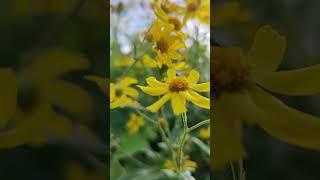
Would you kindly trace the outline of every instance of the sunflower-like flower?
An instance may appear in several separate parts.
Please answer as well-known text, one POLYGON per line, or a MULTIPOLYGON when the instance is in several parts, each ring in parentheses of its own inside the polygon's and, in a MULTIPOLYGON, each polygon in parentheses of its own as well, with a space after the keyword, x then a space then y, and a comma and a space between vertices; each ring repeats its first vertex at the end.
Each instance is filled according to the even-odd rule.
POLYGON ((144 127, 145 122, 143 118, 144 117, 139 116, 134 113, 131 113, 130 116, 130 118, 126 125, 128 130, 130 134, 136 134, 143 125, 144 127))
POLYGON ((186 102, 187 100, 198 106, 206 109, 210 109, 210 99, 203 96, 194 91, 203 92, 210 92, 210 82, 200 83, 202 84, 197 84, 200 76, 198 72, 194 70, 190 71, 188 78, 181 76, 176 76, 176 71, 170 68, 167 72, 167 78, 166 82, 162 82, 158 81, 155 77, 150 77, 145 80, 149 86, 137 86, 144 92, 152 96, 159 96, 163 95, 158 101, 151 105, 146 108, 152 112, 156 112, 167 102, 171 99, 171 104, 174 114, 178 115, 187 111, 186 106, 186 102))
POLYGON ((186 48, 186 46, 181 37, 177 35, 174 31, 174 27, 170 24, 165 23, 158 19, 156 19, 153 23, 146 37, 152 40, 156 43, 155 44, 152 49, 157 55, 155 59, 157 63, 159 68, 162 68, 163 63, 164 64, 169 67, 172 67, 172 60, 183 60, 184 58, 178 51, 186 48))
MULTIPOLYGON (((184 61, 180 61, 173 63, 172 66, 173 69, 181 71, 186 71, 186 72, 190 71, 190 66, 184 61)), ((148 55, 144 55, 143 58, 143 63, 146 67, 147 66, 151 68, 157 68, 158 66, 157 61, 153 59, 148 55)))
POLYGON ((188 19, 196 19, 203 23, 208 24, 210 24, 210 0, 185 0, 186 5, 185 10, 185 16, 183 22, 184 25, 188 19))
POLYGON ((263 26, 257 31, 253 45, 245 56, 239 48, 212 48, 212 58, 213 67, 212 76, 215 107, 213 110, 213 125, 211 130, 214 135, 211 139, 213 144, 211 162, 214 168, 223 168, 227 163, 245 158, 246 152, 242 144, 241 134, 243 122, 248 125, 257 125, 264 129, 267 133, 288 143, 302 147, 316 150, 320 150, 320 118, 301 112, 286 105, 272 95, 267 92, 270 91, 274 93, 288 95, 308 95, 315 94, 320 92, 320 85, 317 78, 320 74, 320 65, 313 66, 296 70, 280 71, 276 71, 284 55, 286 43, 285 37, 281 36, 269 26, 263 26))
POLYGON ((118 83, 110 83, 110 109, 121 108, 131 105, 133 103, 133 99, 137 99, 139 95, 138 91, 130 86, 137 83, 138 81, 135 79, 131 77, 125 77, 121 79, 120 79, 118 83))

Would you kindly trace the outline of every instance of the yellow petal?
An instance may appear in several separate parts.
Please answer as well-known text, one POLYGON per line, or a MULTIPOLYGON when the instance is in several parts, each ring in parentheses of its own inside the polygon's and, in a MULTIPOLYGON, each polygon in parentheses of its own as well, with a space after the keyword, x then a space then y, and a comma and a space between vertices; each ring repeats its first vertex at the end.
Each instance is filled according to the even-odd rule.
POLYGON ((91 107, 92 105, 92 100, 89 94, 83 89, 66 81, 62 80, 54 80, 56 81, 51 81, 44 87, 43 92, 46 99, 51 103, 61 108, 65 111, 70 113, 73 116, 81 120, 88 122, 90 119, 92 115, 91 107))
POLYGON ((188 77, 188 81, 189 83, 194 84, 198 82, 199 80, 200 75, 199 72, 198 72, 195 70, 191 70, 188 77))
POLYGON ((186 48, 186 45, 182 42, 184 41, 175 41, 174 44, 172 44, 169 48, 169 50, 177 51, 178 50, 186 48))
POLYGON ((157 62, 150 57, 151 56, 145 55, 144 54, 143 61, 144 65, 148 66, 149 67, 153 68, 157 67, 157 62))
POLYGON ((185 94, 187 99, 190 101, 194 104, 198 106, 206 109, 210 109, 210 99, 200 95, 200 94, 197 93, 190 89, 191 90, 188 90, 185 94))
POLYGON ((258 70, 265 71, 272 71, 276 69, 279 65, 280 64, 284 54, 286 46, 286 42, 285 37, 284 37, 280 35, 269 26, 263 26, 256 33, 254 42, 248 54, 248 60, 253 66, 253 68, 258 70))
POLYGON ((147 109, 151 111, 152 112, 157 112, 165 103, 169 101, 172 95, 172 93, 167 93, 163 96, 157 101, 153 104, 147 107, 147 109))
POLYGON ((272 118, 264 119, 260 119, 257 123, 264 129, 273 136, 288 143, 302 147, 316 150, 320 150, 320 143, 319 139, 320 135, 320 118, 299 111, 289 107, 283 103, 261 89, 256 87, 249 90, 251 96, 255 104, 256 104, 268 113, 273 115, 272 118))
POLYGON ((195 84, 191 84, 190 87, 192 89, 199 92, 209 92, 210 90, 210 82, 205 82, 207 83, 195 84))
POLYGON ((96 83, 103 92, 106 93, 107 91, 107 89, 109 84, 108 79, 96 76, 90 75, 88 75, 84 77, 85 79, 96 83))
POLYGON ((277 93, 288 95, 310 95, 320 93, 320 84, 318 78, 316 78, 320 76, 320 65, 315 65, 310 67, 294 70, 287 71, 273 72, 261 74, 257 74, 256 78, 258 83, 258 84, 271 91, 277 93))
POLYGON ((25 67, 21 71, 21 77, 28 77, 36 80, 45 81, 49 79, 54 78, 67 72, 78 70, 82 70, 87 69, 89 65, 87 59, 83 55, 79 53, 69 52, 63 49, 59 48, 51 48, 44 51, 37 57, 33 60, 31 64, 25 67))
POLYGON ((16 110, 17 98, 17 84, 15 75, 13 71, 9 69, 0 69, 0 81, 1 85, 0 92, 0 98, 1 102, 0 107, 0 128, 4 127, 7 123, 13 116, 16 110))
POLYGON ((169 80, 171 80, 176 77, 176 71, 173 69, 168 69, 167 73, 168 79, 169 80))
POLYGON ((117 84, 118 87, 123 88, 127 87, 133 84, 136 84, 138 82, 135 78, 129 77, 125 77, 121 79, 117 84))
POLYGON ((158 81, 155 77, 151 76, 150 78, 149 76, 146 80, 146 81, 148 84, 149 85, 153 87, 161 87, 165 88, 168 87, 168 84, 158 81))
POLYGON ((133 100, 125 95, 122 95, 121 97, 114 99, 114 101, 110 103, 110 109, 120 108, 124 108, 123 107, 131 105, 133 101, 131 101, 133 100))
POLYGON ((166 87, 167 88, 161 87, 152 87, 138 86, 142 91, 152 96, 159 96, 164 94, 168 92, 168 88, 166 87))
POLYGON ((171 101, 171 105, 174 113, 176 115, 180 115, 182 113, 187 112, 186 105, 186 100, 185 96, 180 94, 181 93, 172 93, 171 101))
POLYGON ((216 105, 213 109, 213 117, 211 127, 211 133, 213 138, 210 139, 211 143, 211 164, 214 169, 222 169, 226 167, 230 162, 236 162, 242 159, 247 155, 242 144, 242 133, 241 135, 242 128, 241 121, 237 115, 232 113, 228 110, 228 106, 223 105, 224 103, 220 104, 220 100, 215 101, 216 105))
POLYGON ((124 93, 130 96, 135 99, 137 99, 139 95, 138 91, 136 89, 129 87, 127 87, 123 89, 124 93))
POLYGON ((116 85, 114 83, 110 83, 110 101, 113 101, 115 97, 116 93, 116 85))

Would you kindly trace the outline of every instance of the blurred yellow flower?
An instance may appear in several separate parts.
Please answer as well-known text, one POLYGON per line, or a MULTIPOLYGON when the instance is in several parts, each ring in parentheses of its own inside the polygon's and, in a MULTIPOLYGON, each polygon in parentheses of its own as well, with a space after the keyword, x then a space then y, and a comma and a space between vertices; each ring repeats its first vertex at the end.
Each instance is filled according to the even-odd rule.
POLYGON ((137 83, 137 80, 131 77, 125 77, 121 79, 120 80, 118 83, 114 84, 115 83, 110 83, 110 109, 121 108, 131 105, 133 103, 133 99, 137 99, 139 95, 137 90, 131 87, 130 86, 137 83))
POLYGON ((233 23, 242 22, 246 22, 250 20, 251 16, 247 11, 242 11, 240 7, 240 3, 238 2, 225 2, 223 3, 217 4, 217 5, 213 7, 213 14, 212 23, 210 23, 214 26, 222 26, 233 23))
POLYGON ((162 82, 158 81, 155 77, 150 77, 145 80, 149 86, 137 86, 144 92, 152 96, 159 96, 163 95, 158 101, 151 105, 146 108, 152 112, 156 112, 167 102, 171 99, 171 106, 175 115, 178 115, 187 111, 186 106, 186 102, 187 100, 198 106, 206 109, 210 109, 210 99, 202 96, 194 91, 203 92, 210 92, 210 82, 200 83, 202 84, 196 84, 199 80, 200 75, 197 71, 193 70, 190 71, 188 78, 181 76, 176 76, 176 71, 170 68, 167 72, 167 82, 162 82))
POLYGON ((71 121, 63 112, 68 113, 72 118, 86 122, 90 121, 91 111, 91 99, 88 93, 81 88, 61 78, 62 75, 70 71, 83 70, 88 67, 88 62, 83 56, 76 53, 72 53, 58 48, 50 48, 37 55, 30 63, 25 65, 16 72, 5 70, 0 70, 0 81, 5 82, 7 86, 0 89, 7 95, 2 99, 7 101, 5 106, 0 108, 1 121, 1 125, 5 125, 5 127, 0 135, 0 148, 10 148, 25 144, 37 144, 41 145, 46 143, 48 139, 63 140, 69 137, 72 129, 72 125, 71 121), (62 111, 56 111, 53 106, 58 107, 62 111), (6 122, 2 121, 4 116, 6 122))
POLYGON ((163 10, 159 5, 160 4, 155 3, 153 6, 153 10, 156 16, 165 23, 166 23, 173 26, 175 28, 172 28, 176 31, 177 35, 183 39, 189 37, 180 30, 183 28, 183 25, 181 21, 180 21, 178 17, 172 16, 167 16, 169 15, 165 12, 163 10))
POLYGON ((158 18, 153 23, 148 33, 147 34, 147 38, 153 40, 156 44, 152 47, 153 51, 157 53, 157 55, 155 59, 159 68, 163 68, 162 67, 163 64, 169 67, 172 67, 172 60, 182 60, 185 58, 181 55, 177 51, 187 48, 181 37, 174 33, 174 28, 172 25, 161 22, 158 18))
POLYGON ((183 19, 183 24, 185 24, 188 19, 196 19, 203 23, 208 24, 210 24, 210 0, 185 0, 186 4, 184 20, 183 19))
MULTIPOLYGON (((182 170, 195 170, 198 166, 196 162, 188 159, 190 158, 186 156, 185 156, 182 161, 182 170)), ((166 160, 163 166, 165 170, 166 169, 173 171, 177 171, 177 169, 173 161, 171 160, 166 160)))
POLYGON ((145 122, 143 118, 144 117, 139 116, 134 113, 131 113, 130 116, 130 118, 126 125, 127 128, 130 134, 136 134, 143 125, 144 127, 145 122))
POLYGON ((258 125, 271 135, 291 144, 320 151, 320 118, 301 112, 286 105, 268 92, 287 95, 308 95, 315 94, 320 92, 320 85, 317 78, 320 74, 320 65, 313 66, 296 70, 280 71, 275 71, 281 62, 285 51, 286 43, 285 37, 281 36, 269 26, 263 26, 257 32, 252 46, 247 55, 244 55, 240 48, 213 48, 212 62, 213 66, 212 75, 215 108, 213 108, 214 124, 212 131, 215 134, 212 142, 212 149, 211 162, 214 168, 223 168, 230 162, 241 160, 247 155, 242 143, 241 139, 242 123, 249 125, 258 125))
POLYGON ((199 133, 200 138, 205 139, 206 140, 210 138, 210 127, 206 127, 208 128, 202 128, 199 133))

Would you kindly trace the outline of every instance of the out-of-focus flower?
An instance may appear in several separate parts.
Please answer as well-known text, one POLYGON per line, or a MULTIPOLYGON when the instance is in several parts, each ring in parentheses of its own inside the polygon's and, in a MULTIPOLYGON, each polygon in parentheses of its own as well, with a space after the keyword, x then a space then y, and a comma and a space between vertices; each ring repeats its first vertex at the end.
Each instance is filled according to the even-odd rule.
MULTIPOLYGON (((12 83, 6 82, 9 86, 17 86, 11 90, 15 93, 16 99, 12 97, 6 97, 8 101, 10 99, 14 101, 7 103, 14 114, 7 122, 0 135, 0 147, 5 148, 9 148, 24 144, 44 144, 50 139, 64 139, 70 136, 72 128, 71 120, 62 112, 68 113, 70 117, 88 122, 91 112, 91 100, 87 92, 79 87, 74 85, 68 81, 62 80, 60 76, 70 71, 83 70, 88 67, 88 62, 83 56, 75 53, 70 53, 58 48, 54 48, 44 51, 39 55, 29 64, 20 69, 14 74, 13 72, 1 74, 6 76, 6 81, 13 80, 12 83), (14 107, 11 103, 17 103, 16 109, 11 109, 14 107), (58 107, 61 111, 54 110, 53 107, 58 107)), ((7 94, 11 96, 12 94, 7 94)))
POLYGON ((212 23, 210 23, 214 26, 223 26, 228 24, 237 23, 246 22, 250 20, 251 16, 247 11, 242 11, 240 7, 240 3, 238 2, 223 2, 225 3, 217 4, 217 5, 213 7, 213 14, 212 23))
MULTIPOLYGON (((188 159, 190 158, 186 156, 185 156, 182 161, 182 170, 186 171, 186 170, 190 171, 195 170, 198 166, 196 162, 188 159)), ((173 161, 171 160, 166 160, 163 166, 164 166, 164 169, 167 169, 173 171, 177 171, 177 169, 173 161)))
POLYGON ((184 25, 188 19, 196 19, 203 23, 208 24, 210 23, 210 0, 185 0, 186 5, 185 10, 185 14, 183 22, 184 25))
POLYGON ((212 150, 211 161, 214 168, 223 168, 227 163, 243 159, 247 155, 241 141, 242 131, 242 124, 253 125, 258 125, 271 135, 288 143, 302 147, 316 150, 320 150, 320 118, 301 112, 286 105, 265 90, 280 94, 289 95, 310 95, 320 92, 320 85, 317 78, 320 74, 320 65, 313 66, 296 70, 282 71, 275 71, 281 62, 285 51, 286 43, 285 37, 281 36, 269 26, 263 26, 257 31, 253 45, 247 55, 244 55, 240 48, 212 48, 213 67, 212 76, 215 107, 213 110, 214 120, 213 128, 211 130, 215 138, 211 138, 213 146, 212 150))
POLYGON ((197 83, 199 80, 200 75, 197 71, 193 70, 190 71, 188 78, 181 76, 176 76, 176 71, 170 68, 167 72, 168 77, 166 82, 162 82, 158 81, 155 77, 150 77, 145 80, 149 86, 137 86, 144 92, 152 96, 159 96, 163 95, 158 101, 151 105, 146 108, 152 112, 156 112, 167 102, 171 99, 171 106, 175 115, 178 115, 187 111, 186 106, 186 102, 187 100, 198 106, 206 109, 210 109, 210 99, 200 95, 194 91, 203 92, 210 92, 210 82, 198 84, 197 83))
POLYGON ((210 127, 206 127, 208 128, 202 128, 199 133, 200 138, 205 139, 206 140, 210 138, 210 127))
POLYGON ((184 27, 183 26, 182 22, 177 18, 179 17, 173 16, 168 16, 168 14, 163 11, 161 7, 157 4, 154 4, 153 9, 154 12, 157 17, 165 23, 172 25, 174 28, 174 29, 178 35, 179 36, 183 39, 189 37, 180 30, 184 27))
POLYGON ((68 180, 97 180, 108 179, 107 170, 104 168, 94 168, 96 169, 91 168, 89 169, 85 168, 79 164, 75 163, 70 163, 65 169, 65 179, 68 180))
POLYGON ((137 99, 139 95, 138 91, 130 86, 137 83, 137 80, 131 77, 125 77, 121 79, 120 79, 118 83, 114 84, 115 83, 110 83, 110 109, 121 108, 131 105, 133 103, 133 99, 137 99))
POLYGON ((139 116, 134 113, 131 113, 130 116, 130 118, 126 125, 128 130, 130 134, 136 134, 143 125, 144 127, 145 122, 143 118, 144 117, 139 116))
POLYGON ((172 60, 182 60, 185 58, 184 57, 176 51, 187 48, 181 37, 174 33, 174 28, 171 24, 164 23, 158 19, 154 21, 152 26, 147 34, 147 39, 152 39, 155 43, 156 44, 152 47, 153 51, 157 53, 157 55, 155 59, 157 62, 159 68, 162 68, 163 63, 164 64, 169 67, 172 67, 172 60))

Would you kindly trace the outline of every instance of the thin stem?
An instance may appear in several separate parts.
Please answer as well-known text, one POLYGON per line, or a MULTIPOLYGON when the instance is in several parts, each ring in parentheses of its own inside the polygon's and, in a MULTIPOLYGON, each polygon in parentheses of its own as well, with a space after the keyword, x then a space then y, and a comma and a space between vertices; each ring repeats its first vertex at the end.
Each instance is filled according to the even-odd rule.
POLYGON ((182 137, 179 148, 178 165, 179 169, 178 167, 179 172, 181 172, 183 163, 183 148, 188 132, 187 120, 187 116, 186 113, 183 113, 182 116, 183 121, 184 129, 182 136, 182 137))
POLYGON ((237 180, 236 177, 234 166, 232 162, 230 164, 232 172, 233 180, 237 180))
POLYGON ((245 180, 246 178, 246 177, 243 165, 243 160, 240 160, 239 163, 239 180, 245 180))
POLYGON ((209 119, 202 121, 193 126, 189 128, 188 127, 188 132, 190 132, 194 130, 203 125, 208 124, 210 123, 210 119, 209 119))
POLYGON ((134 108, 137 113, 142 116, 147 120, 152 123, 156 125, 158 124, 155 120, 148 116, 146 114, 135 108, 134 108))

